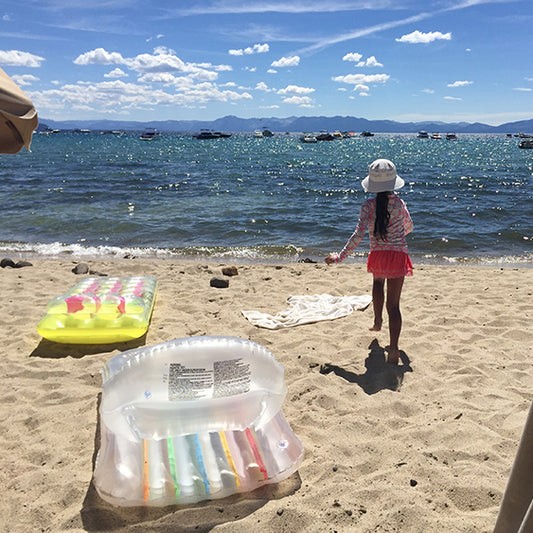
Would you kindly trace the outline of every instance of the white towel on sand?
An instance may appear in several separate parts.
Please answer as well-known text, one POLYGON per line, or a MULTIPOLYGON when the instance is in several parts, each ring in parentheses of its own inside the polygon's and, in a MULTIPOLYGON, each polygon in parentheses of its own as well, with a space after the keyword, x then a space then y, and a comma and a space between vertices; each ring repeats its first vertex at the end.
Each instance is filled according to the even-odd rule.
POLYGON ((351 296, 334 296, 326 294, 318 295, 292 295, 287 300, 290 307, 274 315, 270 315, 259 311, 242 311, 243 316, 256 326, 269 329, 277 329, 339 318, 351 314, 354 310, 366 308, 371 303, 372 299, 371 295, 351 296))

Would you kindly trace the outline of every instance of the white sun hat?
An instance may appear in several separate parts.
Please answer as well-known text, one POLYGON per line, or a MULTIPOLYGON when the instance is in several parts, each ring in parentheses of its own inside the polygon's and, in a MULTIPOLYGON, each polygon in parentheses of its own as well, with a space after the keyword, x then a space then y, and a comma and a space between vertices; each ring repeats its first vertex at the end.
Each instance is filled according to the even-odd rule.
POLYGON ((387 159, 377 159, 370 165, 368 174, 362 182, 362 186, 365 192, 371 192, 376 193, 400 189, 405 183, 403 179, 397 175, 395 166, 393 162, 387 159))

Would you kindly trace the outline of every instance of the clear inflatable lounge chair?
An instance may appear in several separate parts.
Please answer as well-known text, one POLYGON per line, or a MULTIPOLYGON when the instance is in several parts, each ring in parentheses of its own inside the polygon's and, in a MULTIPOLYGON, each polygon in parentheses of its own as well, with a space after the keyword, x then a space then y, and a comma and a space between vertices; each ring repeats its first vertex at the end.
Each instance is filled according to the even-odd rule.
POLYGON ((119 506, 163 506, 225 497, 234 493, 253 490, 265 484, 278 482, 296 472, 303 458, 303 446, 288 424, 281 410, 286 393, 283 368, 268 350, 253 342, 235 337, 192 337, 125 352, 112 358, 102 370, 103 390, 100 408, 101 446, 96 459, 94 481, 97 491, 104 500, 119 506))

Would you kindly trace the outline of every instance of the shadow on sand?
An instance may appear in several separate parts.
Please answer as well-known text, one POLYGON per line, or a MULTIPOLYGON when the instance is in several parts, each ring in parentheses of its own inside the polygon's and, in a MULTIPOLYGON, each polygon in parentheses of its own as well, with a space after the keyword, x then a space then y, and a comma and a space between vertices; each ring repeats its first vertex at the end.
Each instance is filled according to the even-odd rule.
POLYGON ((79 359, 87 355, 91 355, 105 353, 109 353, 118 350, 122 352, 128 350, 140 347, 146 345, 146 334, 141 337, 130 341, 104 344, 77 344, 59 343, 43 339, 30 355, 30 357, 38 357, 52 359, 60 359, 68 357, 79 359))
POLYGON ((409 359, 405 352, 400 351, 401 365, 394 365, 386 363, 386 358, 385 349, 381 347, 375 338, 369 346, 370 352, 365 361, 366 372, 363 374, 358 374, 339 366, 329 363, 321 364, 320 371, 321 374, 326 374, 333 373, 349 382, 358 384, 366 394, 371 395, 385 389, 396 391, 400 389, 403 382, 403 377, 406 372, 412 372, 409 359))

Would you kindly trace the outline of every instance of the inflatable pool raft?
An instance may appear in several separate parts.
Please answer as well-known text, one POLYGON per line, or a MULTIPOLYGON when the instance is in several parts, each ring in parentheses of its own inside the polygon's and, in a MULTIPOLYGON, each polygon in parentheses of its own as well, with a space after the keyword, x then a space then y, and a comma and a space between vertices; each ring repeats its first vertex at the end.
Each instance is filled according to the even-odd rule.
POLYGON ((112 343, 127 341, 138 338, 145 334, 148 328, 155 300, 157 281, 154 277, 138 276, 136 277, 90 277, 84 279, 65 294, 51 300, 47 306, 46 314, 37 326, 37 330, 41 336, 49 340, 61 343, 86 344, 112 343))
POLYGON ((238 492, 251 491, 265 484, 274 483, 286 478, 297 470, 303 458, 303 446, 289 426, 281 410, 286 393, 283 368, 266 349, 250 341, 233 337, 193 337, 124 352, 111 359, 103 369, 103 389, 100 407, 101 444, 95 464, 94 483, 100 497, 114 505, 127 506, 161 506, 221 498, 238 492))

